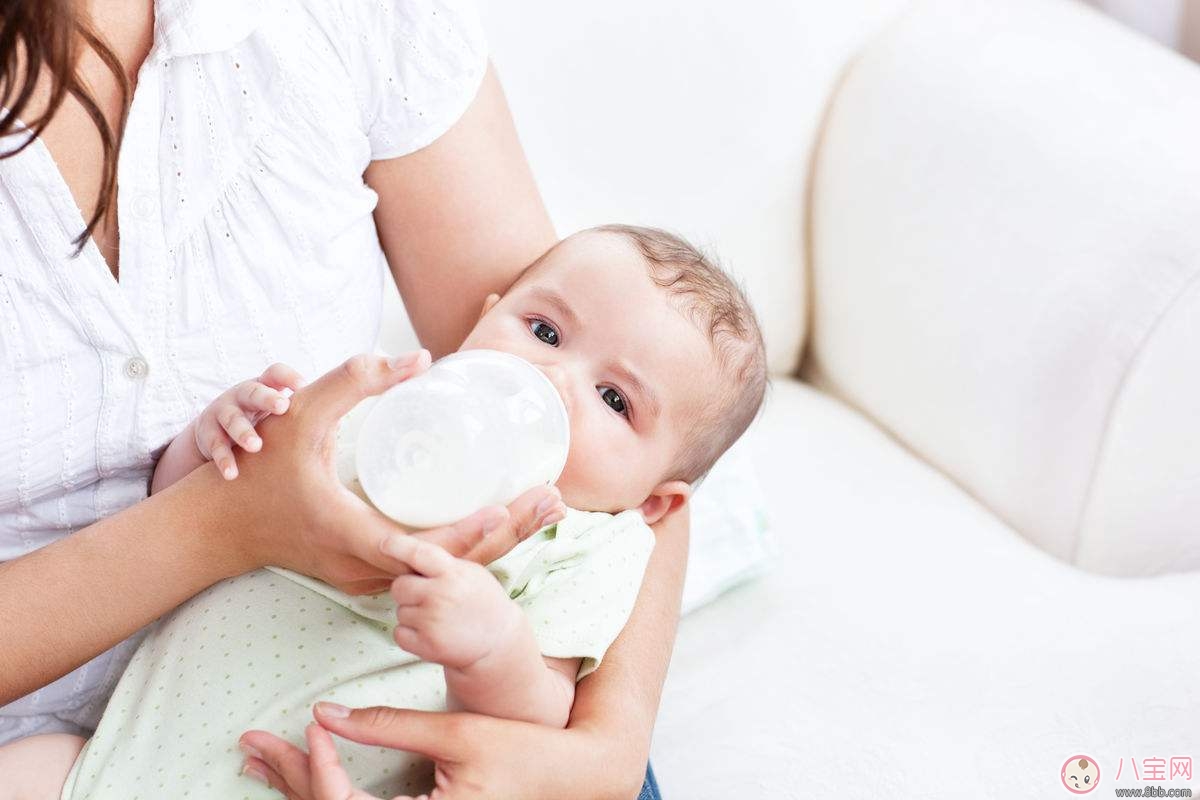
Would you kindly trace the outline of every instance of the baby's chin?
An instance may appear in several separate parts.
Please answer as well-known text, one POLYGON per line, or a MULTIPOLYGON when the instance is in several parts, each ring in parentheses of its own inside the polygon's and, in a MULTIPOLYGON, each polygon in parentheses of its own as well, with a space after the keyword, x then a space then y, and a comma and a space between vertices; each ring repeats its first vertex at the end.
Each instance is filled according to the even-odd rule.
POLYGON ((603 512, 615 514, 628 509, 640 506, 640 502, 627 499, 623 502, 616 492, 606 491, 602 487, 588 486, 581 486, 576 482, 566 479, 561 479, 555 484, 559 489, 564 503, 570 508, 581 511, 603 512))

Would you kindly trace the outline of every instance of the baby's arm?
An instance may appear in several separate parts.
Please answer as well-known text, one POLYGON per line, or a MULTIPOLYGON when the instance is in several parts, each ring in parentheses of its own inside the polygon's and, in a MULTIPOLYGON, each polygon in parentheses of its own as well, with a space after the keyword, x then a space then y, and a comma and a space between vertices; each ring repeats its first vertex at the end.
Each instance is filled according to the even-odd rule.
POLYGON ((567 725, 574 698, 576 678, 582 658, 565 659, 542 656, 528 621, 522 613, 521 632, 489 655, 464 668, 444 667, 447 690, 447 708, 451 711, 467 711, 563 728, 567 725))
POLYGON ((449 708, 560 727, 566 726, 574 697, 575 677, 581 660, 543 658, 530 623, 517 604, 509 598, 494 576, 479 564, 454 557, 436 545, 410 537, 401 537, 390 554, 409 565, 415 572, 395 579, 391 592, 398 605, 395 642, 413 655, 444 666, 449 708))
POLYGON ((285 413, 289 405, 289 395, 304 383, 296 371, 282 364, 273 364, 257 379, 242 382, 218 396, 198 417, 173 439, 157 463, 151 485, 151 494, 166 488, 209 460, 213 461, 226 479, 233 480, 238 474, 232 446, 235 442, 248 452, 255 452, 263 445, 253 426, 265 415, 285 413))
POLYGON ((81 737, 67 734, 45 734, 27 737, 0 747, 0 800, 58 800, 67 777, 86 740, 81 737))

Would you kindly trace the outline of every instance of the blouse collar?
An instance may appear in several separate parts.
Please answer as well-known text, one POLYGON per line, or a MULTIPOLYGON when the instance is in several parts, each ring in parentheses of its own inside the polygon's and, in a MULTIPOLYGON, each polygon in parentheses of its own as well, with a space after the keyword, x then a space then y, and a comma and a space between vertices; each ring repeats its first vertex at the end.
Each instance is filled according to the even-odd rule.
POLYGON ((266 0, 155 0, 155 42, 160 58, 187 56, 226 50, 248 37, 260 24, 264 16, 266 0))

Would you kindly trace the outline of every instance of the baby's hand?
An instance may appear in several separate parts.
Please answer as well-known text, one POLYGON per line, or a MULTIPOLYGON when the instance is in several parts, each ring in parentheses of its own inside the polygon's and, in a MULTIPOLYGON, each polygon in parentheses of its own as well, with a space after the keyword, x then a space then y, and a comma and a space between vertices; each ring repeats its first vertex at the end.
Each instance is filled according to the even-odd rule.
POLYGON ((238 474, 232 446, 235 442, 248 452, 257 452, 263 444, 253 426, 270 414, 283 415, 289 407, 291 394, 305 383, 298 372, 286 365, 277 363, 268 368, 259 378, 242 382, 221 394, 201 413, 193 428, 196 447, 203 458, 214 462, 225 479, 232 481, 238 474))
POLYGON ((412 568, 414 573, 395 578, 390 593, 397 603, 397 625, 392 635, 399 646, 422 659, 454 669, 464 669, 508 645, 515 638, 523 619, 518 605, 509 598, 496 578, 484 567, 474 562, 454 557, 438 545, 410 536, 394 537, 387 552, 412 568))

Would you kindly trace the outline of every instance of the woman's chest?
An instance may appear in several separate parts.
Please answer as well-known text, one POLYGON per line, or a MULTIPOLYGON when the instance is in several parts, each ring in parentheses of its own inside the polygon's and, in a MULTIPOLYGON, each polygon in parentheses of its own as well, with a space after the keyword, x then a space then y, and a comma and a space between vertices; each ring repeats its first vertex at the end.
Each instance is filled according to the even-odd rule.
POLYGON ((290 28, 257 34, 223 51, 175 58, 153 51, 141 70, 118 161, 121 280, 115 279, 92 241, 75 257, 73 241, 86 222, 50 151, 40 143, 0 163, 0 451, 0 513, 34 513, 46 498, 57 498, 54 519, 32 522, 76 527, 138 498, 123 496, 106 505, 88 501, 89 488, 126 475, 148 476, 156 454, 217 392, 282 360, 312 377, 354 352, 369 349, 377 336, 384 265, 371 215, 377 198, 361 181, 369 151, 353 92, 319 36, 294 19, 290 28), (282 47, 279 36, 300 37, 282 47))

